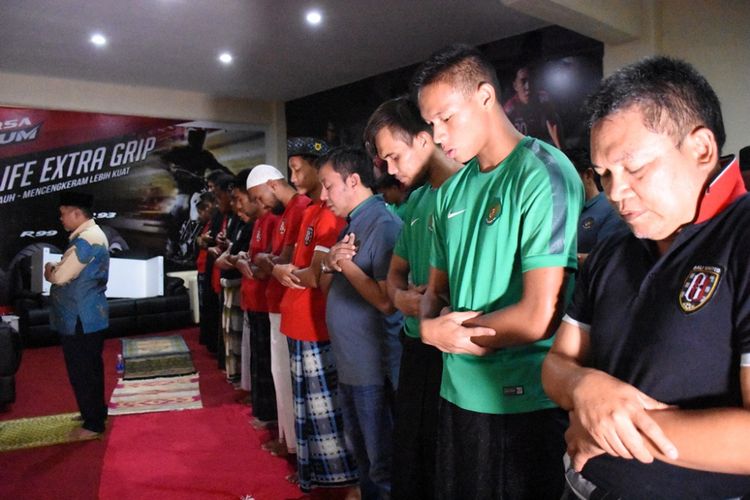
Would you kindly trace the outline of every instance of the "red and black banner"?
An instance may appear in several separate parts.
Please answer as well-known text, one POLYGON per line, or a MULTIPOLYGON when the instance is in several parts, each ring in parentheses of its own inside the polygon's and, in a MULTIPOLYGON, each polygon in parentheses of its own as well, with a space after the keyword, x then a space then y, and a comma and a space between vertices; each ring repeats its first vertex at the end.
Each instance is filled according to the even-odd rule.
POLYGON ((0 241, 0 303, 8 303, 22 284, 26 257, 42 246, 51 246, 63 251, 68 237, 59 222, 57 205, 61 191, 76 190, 94 195, 94 216, 107 234, 113 254, 133 258, 147 258, 164 254, 167 268, 189 268, 193 264, 189 238, 195 216, 192 205, 205 187, 204 177, 208 171, 220 168, 235 172, 263 161, 263 132, 233 127, 225 128, 220 124, 197 124, 180 120, 6 107, 0 107, 0 217, 3 237, 0 241))

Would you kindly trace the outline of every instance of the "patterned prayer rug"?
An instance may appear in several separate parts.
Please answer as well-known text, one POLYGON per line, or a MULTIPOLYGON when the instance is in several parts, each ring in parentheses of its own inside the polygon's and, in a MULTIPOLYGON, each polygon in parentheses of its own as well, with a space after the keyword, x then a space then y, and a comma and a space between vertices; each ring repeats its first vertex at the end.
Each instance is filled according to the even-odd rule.
POLYGON ((170 354, 189 353, 189 349, 183 338, 179 335, 174 335, 170 336, 140 338, 122 338, 123 349, 122 351, 124 359, 134 358, 158 356, 170 354))
POLYGON ((155 412, 203 408, 199 388, 199 376, 195 375, 153 378, 141 380, 120 380, 114 390, 108 406, 108 415, 120 415, 155 412))
POLYGON ((192 374, 196 372, 190 353, 183 353, 179 354, 170 354, 152 357, 132 358, 125 359, 124 379, 128 380, 192 374))
POLYGON ((81 426, 81 422, 74 417, 79 417, 79 412, 18 419, 14 420, 0 421, 0 451, 4 451, 52 445, 97 438, 98 436, 74 439, 70 437, 70 432, 81 426))

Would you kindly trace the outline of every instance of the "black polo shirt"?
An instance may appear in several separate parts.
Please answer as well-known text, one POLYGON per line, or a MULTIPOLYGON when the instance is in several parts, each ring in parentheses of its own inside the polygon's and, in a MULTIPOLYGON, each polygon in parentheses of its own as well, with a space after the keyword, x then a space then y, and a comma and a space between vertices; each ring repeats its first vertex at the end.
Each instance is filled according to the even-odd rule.
MULTIPOLYGON (((742 359, 747 363, 750 351, 750 197, 745 194, 737 163, 733 160, 713 181, 702 197, 696 222, 684 228, 664 255, 659 255, 652 240, 638 240, 632 233, 616 236, 596 248, 585 263, 577 280, 574 299, 567 312, 566 321, 577 323, 590 332, 590 358, 588 364, 632 385, 658 400, 687 409, 742 406, 739 372, 742 359)), ((606 490, 630 498, 728 498, 750 493, 750 476, 711 473, 673 466, 659 461, 648 464, 603 455, 589 461, 583 472, 585 477, 606 490)))

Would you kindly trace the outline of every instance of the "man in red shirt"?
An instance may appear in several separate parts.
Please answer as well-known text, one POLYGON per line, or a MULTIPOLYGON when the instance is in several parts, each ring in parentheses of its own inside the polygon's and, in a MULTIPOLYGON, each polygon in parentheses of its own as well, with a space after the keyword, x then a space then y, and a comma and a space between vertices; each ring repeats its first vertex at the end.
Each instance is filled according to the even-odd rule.
POLYGON ((291 263, 274 267, 273 275, 288 288, 281 302, 281 330, 289 339, 296 422, 298 479, 301 490, 307 492, 316 487, 350 487, 353 493, 357 490, 358 474, 354 458, 346 448, 341 410, 338 401, 338 374, 325 320, 325 295, 319 287, 322 261, 346 223, 333 213, 320 198, 322 187, 318 179, 319 158, 329 149, 323 142, 308 138, 297 138, 288 143, 289 165, 292 172, 292 181, 300 192, 307 194, 313 201, 304 214, 291 263))
MULTIPOLYGON (((280 216, 278 223, 272 233, 270 250, 257 253, 252 257, 256 275, 270 277, 275 265, 290 262, 304 210, 310 204, 310 199, 303 194, 297 192, 284 178, 283 174, 273 166, 261 164, 253 168, 247 180, 246 185, 250 198, 259 204, 261 208, 280 216)), ((291 373, 289 367, 289 354, 286 337, 280 331, 281 316, 279 306, 286 288, 275 279, 268 279, 265 292, 266 303, 269 313, 271 364, 271 372, 275 390, 276 407, 278 423, 278 438, 275 443, 270 442, 263 446, 274 454, 292 453, 296 451, 291 373)), ((254 421, 255 426, 262 425, 262 422, 254 421)))
POLYGON ((258 204, 250 200, 246 190, 246 182, 241 187, 248 197, 248 203, 242 207, 247 211, 258 210, 258 217, 253 226, 248 250, 239 253, 235 268, 242 274, 241 287, 241 307, 245 313, 243 326, 241 388, 251 392, 250 400, 254 417, 262 421, 272 421, 277 419, 277 413, 275 393, 271 372, 270 329, 266 291, 269 276, 261 271, 252 261, 256 254, 270 251, 272 237, 281 217, 265 208, 256 208, 258 204))

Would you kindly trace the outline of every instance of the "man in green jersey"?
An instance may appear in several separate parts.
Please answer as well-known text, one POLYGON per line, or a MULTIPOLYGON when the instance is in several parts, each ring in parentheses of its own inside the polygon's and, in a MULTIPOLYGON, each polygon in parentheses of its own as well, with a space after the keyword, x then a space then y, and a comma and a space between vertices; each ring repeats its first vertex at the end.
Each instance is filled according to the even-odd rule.
POLYGON ((560 151, 542 141, 521 135, 505 115, 499 103, 499 87, 494 69, 475 48, 456 44, 434 54, 419 68, 412 82, 423 118, 433 127, 433 137, 449 157, 467 165, 446 181, 436 193, 429 282, 421 304, 421 339, 444 352, 437 460, 436 493, 439 498, 559 498, 562 491, 565 414, 542 392, 540 368, 564 306, 569 273, 576 269, 576 227, 583 203, 583 188, 574 167, 560 151))
POLYGON ((364 140, 371 155, 378 157, 387 164, 387 171, 408 189, 416 188, 402 206, 404 223, 393 253, 387 279, 387 289, 393 303, 405 316, 402 340, 403 348, 401 359, 399 385, 395 405, 394 442, 391 498, 396 499, 426 499, 434 497, 435 467, 435 449, 440 380, 442 373, 442 353, 435 348, 422 343, 419 334, 419 306, 429 275, 429 244, 436 189, 463 166, 446 157, 441 148, 433 141, 431 127, 424 122, 415 103, 404 96, 382 103, 371 116, 365 129, 364 140))

